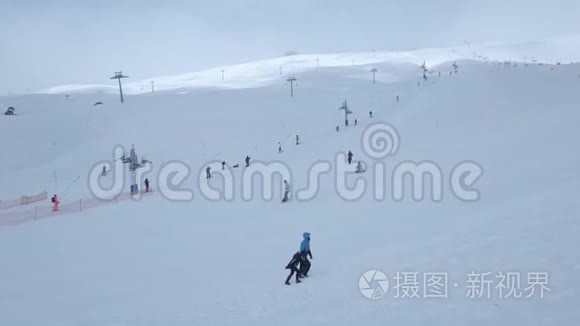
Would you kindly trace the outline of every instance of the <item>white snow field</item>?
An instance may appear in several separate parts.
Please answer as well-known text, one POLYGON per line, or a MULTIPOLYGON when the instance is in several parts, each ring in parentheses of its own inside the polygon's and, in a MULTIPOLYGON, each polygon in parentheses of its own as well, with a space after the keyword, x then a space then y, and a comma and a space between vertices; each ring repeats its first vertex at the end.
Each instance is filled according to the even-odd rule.
MULTIPOLYGON (((331 64, 322 56, 317 70, 314 56, 300 56, 304 64, 286 66, 281 77, 277 68, 291 57, 228 68, 222 84, 219 68, 198 74, 156 80, 157 93, 140 92, 139 84, 127 82, 125 104, 120 104, 114 81, 104 86, 66 86, 37 94, 0 98, 0 111, 14 105, 19 116, 0 116, 1 159, 0 168, 0 201, 45 191, 60 194, 64 211, 52 214, 48 200, 37 207, 47 218, 0 226, 0 325, 108 325, 516 325, 576 325, 579 321, 580 269, 578 147, 580 116, 580 65, 572 64, 574 52, 561 45, 577 44, 572 40, 544 46, 482 51, 489 59, 520 61, 523 54, 547 63, 511 66, 471 60, 473 50, 434 50, 409 52, 409 58, 381 53, 335 56, 331 64), (281 161, 290 168, 293 198, 282 205, 278 187, 271 202, 256 194, 252 200, 244 200, 239 189, 244 168, 232 169, 236 185, 233 201, 210 201, 202 195, 197 180, 209 163, 216 172, 220 161, 242 164, 246 155, 263 162, 281 161), (98 162, 113 159, 113 147, 121 144, 128 150, 131 144, 154 164, 148 176, 155 191, 140 200, 105 203, 79 212, 72 207, 77 201, 91 198, 88 183, 89 170, 98 162), (430 161, 440 167, 444 182, 441 201, 413 200, 409 186, 402 201, 392 199, 392 172, 397 163, 430 161), (385 167, 385 199, 374 200, 374 159, 364 153, 360 140, 366 127, 382 120, 398 130, 399 151, 381 160, 385 167), (343 200, 335 188, 336 154, 350 151, 367 165, 367 173, 347 176, 351 188, 357 178, 368 181, 364 197, 353 201, 343 200), (192 171, 181 187, 193 189, 194 200, 180 203, 161 196, 158 176, 165 163, 183 161, 192 171), (485 171, 472 187, 480 192, 479 201, 463 201, 454 195, 450 183, 452 169, 463 161, 474 161, 485 171), (283 285, 289 270, 283 269, 299 246, 304 231, 312 233, 312 270, 302 284, 283 285), (374 268, 386 274, 391 284, 383 298, 370 301, 358 289, 361 275, 374 268), (297 200, 295 191, 308 186, 308 168, 320 161, 332 162, 332 172, 320 176, 320 189, 310 201, 297 200), (427 298, 424 276, 434 272, 447 274, 446 298, 427 298), (500 297, 499 273, 521 276, 512 289, 523 297, 500 297), (491 281, 489 299, 485 287, 472 298, 473 274, 489 273, 484 279, 491 281), (337 109, 346 99, 359 125, 343 128, 343 113, 337 109), (549 276, 542 299, 539 285, 528 299, 535 272, 549 276), (396 279, 397 272, 417 273, 417 298, 403 297, 414 292, 412 274, 402 280, 396 279), (433 72, 425 83, 420 76, 423 59, 433 72), (296 76, 295 97, 291 98, 285 79, 296 76), (371 67, 377 67, 377 84, 372 83, 371 67), (456 59, 460 72, 448 75, 456 59), (294 135, 301 135, 302 145, 294 145, 294 135), (278 153, 278 141, 282 142, 284 153, 278 153)), ((29 214, 34 204, 0 211, 0 220, 29 214)), ((209 182, 217 188, 222 183, 217 173, 209 182)), ((425 194, 432 192, 428 181, 425 194)))

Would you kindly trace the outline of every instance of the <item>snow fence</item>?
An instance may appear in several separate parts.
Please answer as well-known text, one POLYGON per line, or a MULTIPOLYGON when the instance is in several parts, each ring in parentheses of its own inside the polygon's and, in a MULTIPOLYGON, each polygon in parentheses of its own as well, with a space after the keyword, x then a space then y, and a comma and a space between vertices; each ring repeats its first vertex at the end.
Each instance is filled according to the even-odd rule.
MULTIPOLYGON (((15 225, 29 222, 33 222, 41 219, 54 218, 71 213, 78 212, 104 205, 110 205, 120 202, 132 200, 136 202, 138 201, 135 196, 129 193, 123 193, 107 200, 103 200, 94 198, 82 199, 59 204, 59 210, 54 213, 52 205, 36 205, 27 209, 21 210, 16 210, 6 213, 0 214, 0 226, 15 225)), ((148 192, 142 192, 138 195, 143 198, 153 195, 151 190, 148 192)))
POLYGON ((39 194, 33 196, 29 196, 23 195, 21 198, 12 200, 0 200, 0 209, 8 209, 16 207, 23 205, 26 205, 46 200, 48 196, 46 191, 39 194))

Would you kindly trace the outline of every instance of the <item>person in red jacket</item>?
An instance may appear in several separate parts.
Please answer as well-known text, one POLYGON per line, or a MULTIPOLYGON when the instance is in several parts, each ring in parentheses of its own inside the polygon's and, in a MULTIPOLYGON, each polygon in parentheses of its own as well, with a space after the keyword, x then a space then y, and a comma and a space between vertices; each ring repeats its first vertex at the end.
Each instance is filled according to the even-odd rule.
POLYGON ((55 193, 51 200, 53 204, 53 212, 59 211, 59 203, 58 198, 56 194, 55 193))

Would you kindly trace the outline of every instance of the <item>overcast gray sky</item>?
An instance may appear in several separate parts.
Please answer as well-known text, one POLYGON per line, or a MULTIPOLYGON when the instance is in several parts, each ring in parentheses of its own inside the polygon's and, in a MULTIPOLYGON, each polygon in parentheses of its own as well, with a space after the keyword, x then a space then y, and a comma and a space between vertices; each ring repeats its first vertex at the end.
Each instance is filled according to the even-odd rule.
POLYGON ((305 53, 407 49, 456 45, 468 40, 472 42, 533 40, 569 34, 580 34, 580 1, 576 0, 396 0, 188 0, 0 0, 0 93, 32 91, 61 84, 92 83, 108 83, 114 71, 121 70, 135 79, 167 74, 185 73, 210 67, 278 56, 289 50, 305 53))

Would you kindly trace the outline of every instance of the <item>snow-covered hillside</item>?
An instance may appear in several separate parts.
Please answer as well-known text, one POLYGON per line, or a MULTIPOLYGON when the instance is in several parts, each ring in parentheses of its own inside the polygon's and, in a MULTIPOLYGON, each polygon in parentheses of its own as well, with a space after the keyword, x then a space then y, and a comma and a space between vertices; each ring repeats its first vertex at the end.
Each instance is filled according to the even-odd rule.
MULTIPOLYGON (((462 47, 427 49, 408 51, 376 51, 365 53, 320 54, 295 55, 230 66, 218 67, 204 71, 174 76, 162 76, 136 81, 129 80, 124 87, 126 94, 143 94, 151 91, 151 82, 154 81, 154 88, 159 91, 185 92, 197 88, 254 88, 279 83, 281 75, 285 76, 317 70, 321 68, 351 67, 356 71, 364 71, 371 65, 375 66, 387 63, 399 65, 404 64, 420 65, 424 63, 431 67, 459 60, 520 61, 520 62, 567 63, 580 61, 580 36, 568 36, 549 40, 516 44, 497 44, 473 45, 467 42, 462 47)), ((119 89, 114 83, 97 85, 63 85, 39 91, 40 94, 102 93, 116 93, 119 89)), ((384 82, 393 82, 406 78, 393 69, 378 72, 378 78, 384 82)))
MULTIPOLYGON (((572 325, 580 319, 575 300, 580 295, 579 204, 578 198, 580 157, 576 149, 579 137, 580 65, 522 64, 509 66, 470 60, 474 51, 495 60, 520 60, 523 55, 542 61, 576 61, 564 51, 551 53, 530 44, 519 52, 468 49, 415 52, 288 57, 175 77, 155 78, 156 93, 140 91, 149 81, 126 83, 126 103, 120 104, 115 87, 60 87, 34 95, 0 98, 1 108, 14 105, 19 116, 0 116, 2 147, 0 200, 43 191, 60 194, 63 205, 92 197, 88 185, 89 170, 98 162, 113 159, 114 146, 134 147, 154 163, 148 175, 156 192, 138 201, 105 203, 85 211, 54 213, 51 218, 0 228, 0 325, 9 325, 377 325, 514 325, 572 325), (255 161, 284 163, 290 168, 293 199, 281 205, 278 189, 270 202, 258 196, 244 201, 239 190, 245 155, 255 161), (393 200, 392 174, 397 164, 429 161, 439 167, 444 180, 441 201, 412 199, 409 187, 402 201, 393 200), (380 121, 395 127, 400 141, 396 154, 380 160, 385 167, 384 199, 374 200, 376 161, 364 153, 360 140, 366 128, 380 121), (336 155, 350 151, 367 166, 367 173, 347 175, 349 188, 359 179, 367 181, 367 192, 356 201, 342 199, 335 183, 336 155), (194 199, 178 203, 161 195, 158 177, 163 166, 176 160, 188 165, 192 171, 181 187, 192 189, 194 199), (219 188, 219 162, 226 160, 237 186, 232 201, 210 201, 201 194, 198 177, 209 163, 217 176, 209 182, 219 188), (301 241, 304 230, 312 233, 312 272, 302 284, 284 285, 285 267, 301 241), (450 179, 454 167, 465 161, 475 162, 484 172, 473 186, 480 192, 479 201, 464 201, 454 195, 450 179), (369 300, 360 293, 359 280, 365 272, 376 269, 386 273, 391 285, 383 299, 369 300), (311 200, 299 201, 295 192, 309 185, 309 168, 321 161, 332 162, 332 171, 320 177, 320 188, 311 200), (422 275, 437 271, 448 275, 448 298, 424 298, 422 275), (498 298, 498 273, 520 273, 522 298, 498 298), (418 272, 418 298, 396 298, 397 272, 418 272), (470 298, 469 273, 490 273, 492 298, 470 298), (549 274, 548 291, 526 298, 527 276, 535 271, 549 274), (345 99, 359 125, 343 127, 343 113, 337 109, 345 99), (289 97, 288 75, 298 78, 294 97, 289 97), (421 78, 423 60, 432 68, 427 82, 421 78), (373 85, 370 67, 378 68, 377 83, 373 85), (293 144, 296 133, 303 139, 300 145, 293 144), (455 59, 460 69, 454 74, 451 67, 455 59), (284 66, 283 76, 278 75, 278 66, 284 66), (226 70, 223 84, 219 70, 226 70), (278 141, 285 151, 278 154, 278 141)), ((0 218, 23 211, 29 207, 0 210, 0 218)), ((50 210, 48 201, 39 205, 40 210, 50 210)))

